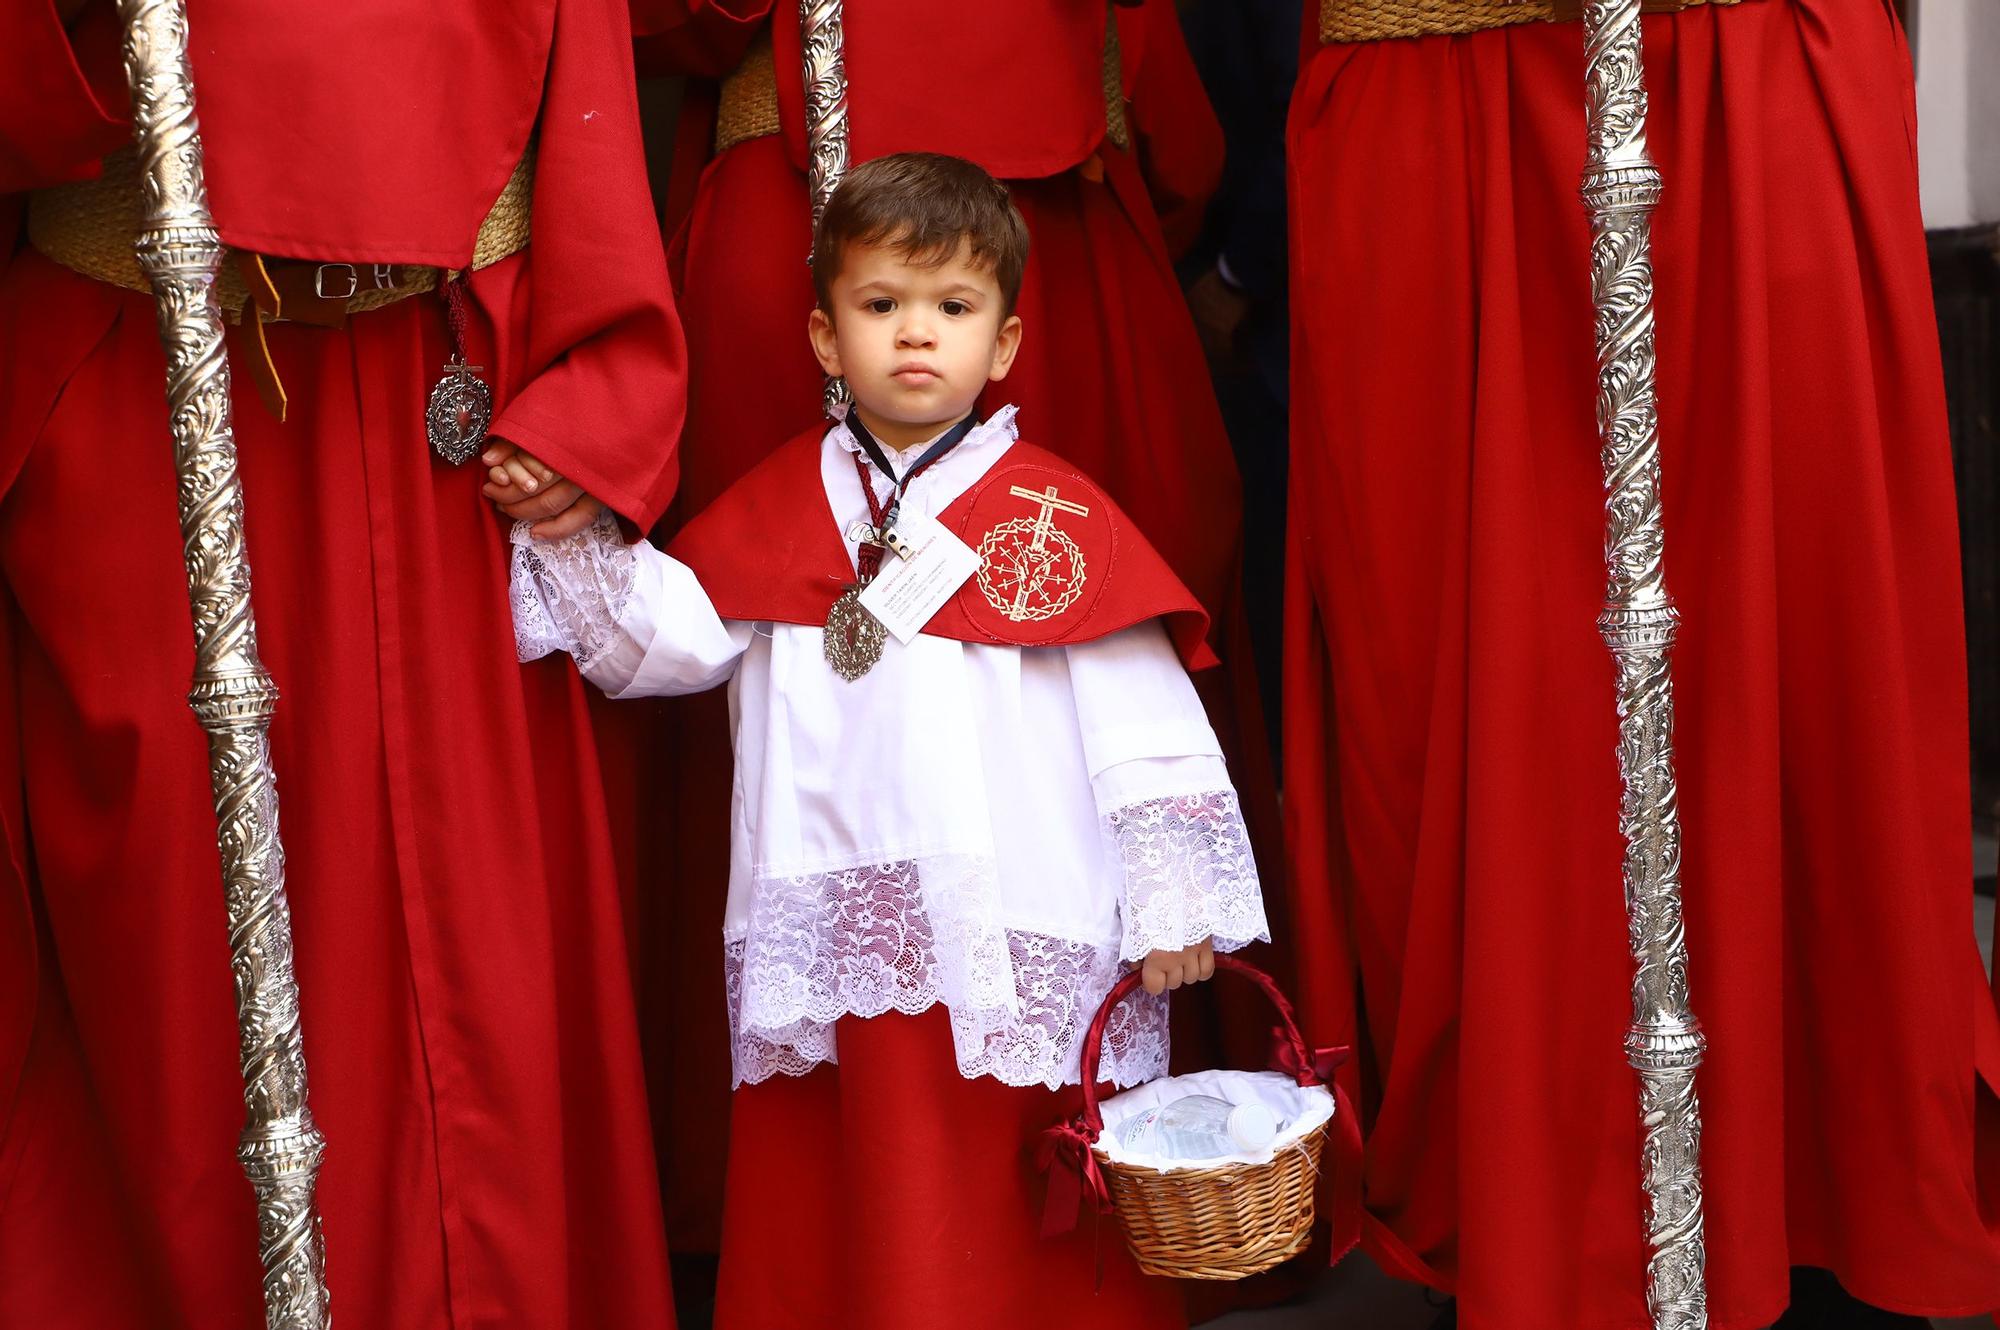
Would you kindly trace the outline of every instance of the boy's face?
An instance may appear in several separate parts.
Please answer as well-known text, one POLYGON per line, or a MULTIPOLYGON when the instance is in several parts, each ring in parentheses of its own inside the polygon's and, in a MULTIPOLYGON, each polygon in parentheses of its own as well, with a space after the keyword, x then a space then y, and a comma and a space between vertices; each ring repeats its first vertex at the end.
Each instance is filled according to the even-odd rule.
POLYGON ((814 308, 808 330, 819 362, 826 374, 844 376, 869 428, 886 444, 901 448, 925 439, 969 413, 985 384, 1006 377, 1020 342, 1021 320, 1006 313, 994 273, 968 262, 968 246, 941 265, 915 263, 891 246, 854 244, 845 248, 841 269, 830 285, 831 312, 814 308))

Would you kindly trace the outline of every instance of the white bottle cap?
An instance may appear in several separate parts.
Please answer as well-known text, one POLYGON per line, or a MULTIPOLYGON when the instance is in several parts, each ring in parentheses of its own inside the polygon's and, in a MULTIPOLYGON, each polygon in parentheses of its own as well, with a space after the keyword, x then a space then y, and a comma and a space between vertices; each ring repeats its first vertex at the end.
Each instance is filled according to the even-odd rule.
POLYGON ((1228 1117, 1226 1130, 1236 1145, 1246 1153, 1260 1151, 1269 1147, 1277 1133, 1277 1122, 1272 1110, 1260 1103, 1248 1103, 1234 1107, 1228 1117))

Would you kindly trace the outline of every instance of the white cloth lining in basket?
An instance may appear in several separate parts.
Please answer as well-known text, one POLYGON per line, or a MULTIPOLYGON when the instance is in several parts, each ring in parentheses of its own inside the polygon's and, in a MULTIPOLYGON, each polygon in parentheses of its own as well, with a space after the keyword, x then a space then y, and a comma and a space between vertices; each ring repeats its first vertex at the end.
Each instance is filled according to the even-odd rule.
POLYGON ((1333 1094, 1324 1086, 1300 1087, 1292 1077, 1280 1073, 1215 1070, 1159 1079, 1123 1092, 1099 1105, 1105 1126, 1096 1146, 1113 1162, 1167 1172, 1235 1163, 1248 1164, 1264 1163, 1294 1145, 1315 1128, 1331 1120, 1335 1110, 1333 1094), (1235 1104, 1257 1102, 1269 1107, 1281 1125, 1273 1143, 1260 1152, 1189 1161, 1123 1151, 1117 1138, 1122 1124, 1144 1111, 1189 1095, 1207 1095, 1235 1104))

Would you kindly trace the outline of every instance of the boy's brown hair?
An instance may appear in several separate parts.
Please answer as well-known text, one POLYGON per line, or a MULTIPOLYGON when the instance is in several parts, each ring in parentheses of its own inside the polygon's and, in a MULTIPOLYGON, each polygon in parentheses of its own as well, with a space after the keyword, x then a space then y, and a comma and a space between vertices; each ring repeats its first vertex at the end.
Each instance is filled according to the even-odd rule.
POLYGON ((975 163, 953 156, 924 152, 906 152, 873 159, 849 170, 824 209, 814 235, 812 270, 818 305, 831 316, 830 287, 841 268, 844 249, 850 245, 888 245, 919 266, 946 264, 968 245, 971 264, 992 271, 1002 294, 1005 314, 1013 312, 1029 250, 1028 228, 1005 187, 975 163))

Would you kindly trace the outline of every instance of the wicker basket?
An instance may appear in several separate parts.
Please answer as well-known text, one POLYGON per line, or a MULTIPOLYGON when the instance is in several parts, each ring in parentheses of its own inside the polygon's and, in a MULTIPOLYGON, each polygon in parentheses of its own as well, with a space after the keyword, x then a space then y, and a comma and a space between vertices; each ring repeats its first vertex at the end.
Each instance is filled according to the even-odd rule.
MULTIPOLYGON (((1321 1125, 1265 1162, 1165 1171, 1113 1161, 1096 1143, 1103 1129, 1096 1084, 1102 1039, 1113 1009, 1139 986, 1138 972, 1126 974, 1107 996, 1085 1038, 1082 1050, 1084 1109, 1077 1119, 1054 1133, 1087 1146, 1137 1265, 1147 1275, 1231 1281, 1262 1273, 1303 1250, 1311 1236, 1319 1160, 1330 1122, 1321 1125)), ((1281 1065, 1306 1086, 1323 1083, 1295 1021, 1291 1006, 1268 974, 1227 954, 1216 956, 1217 969, 1247 978, 1263 989, 1280 1014, 1281 1065)))

